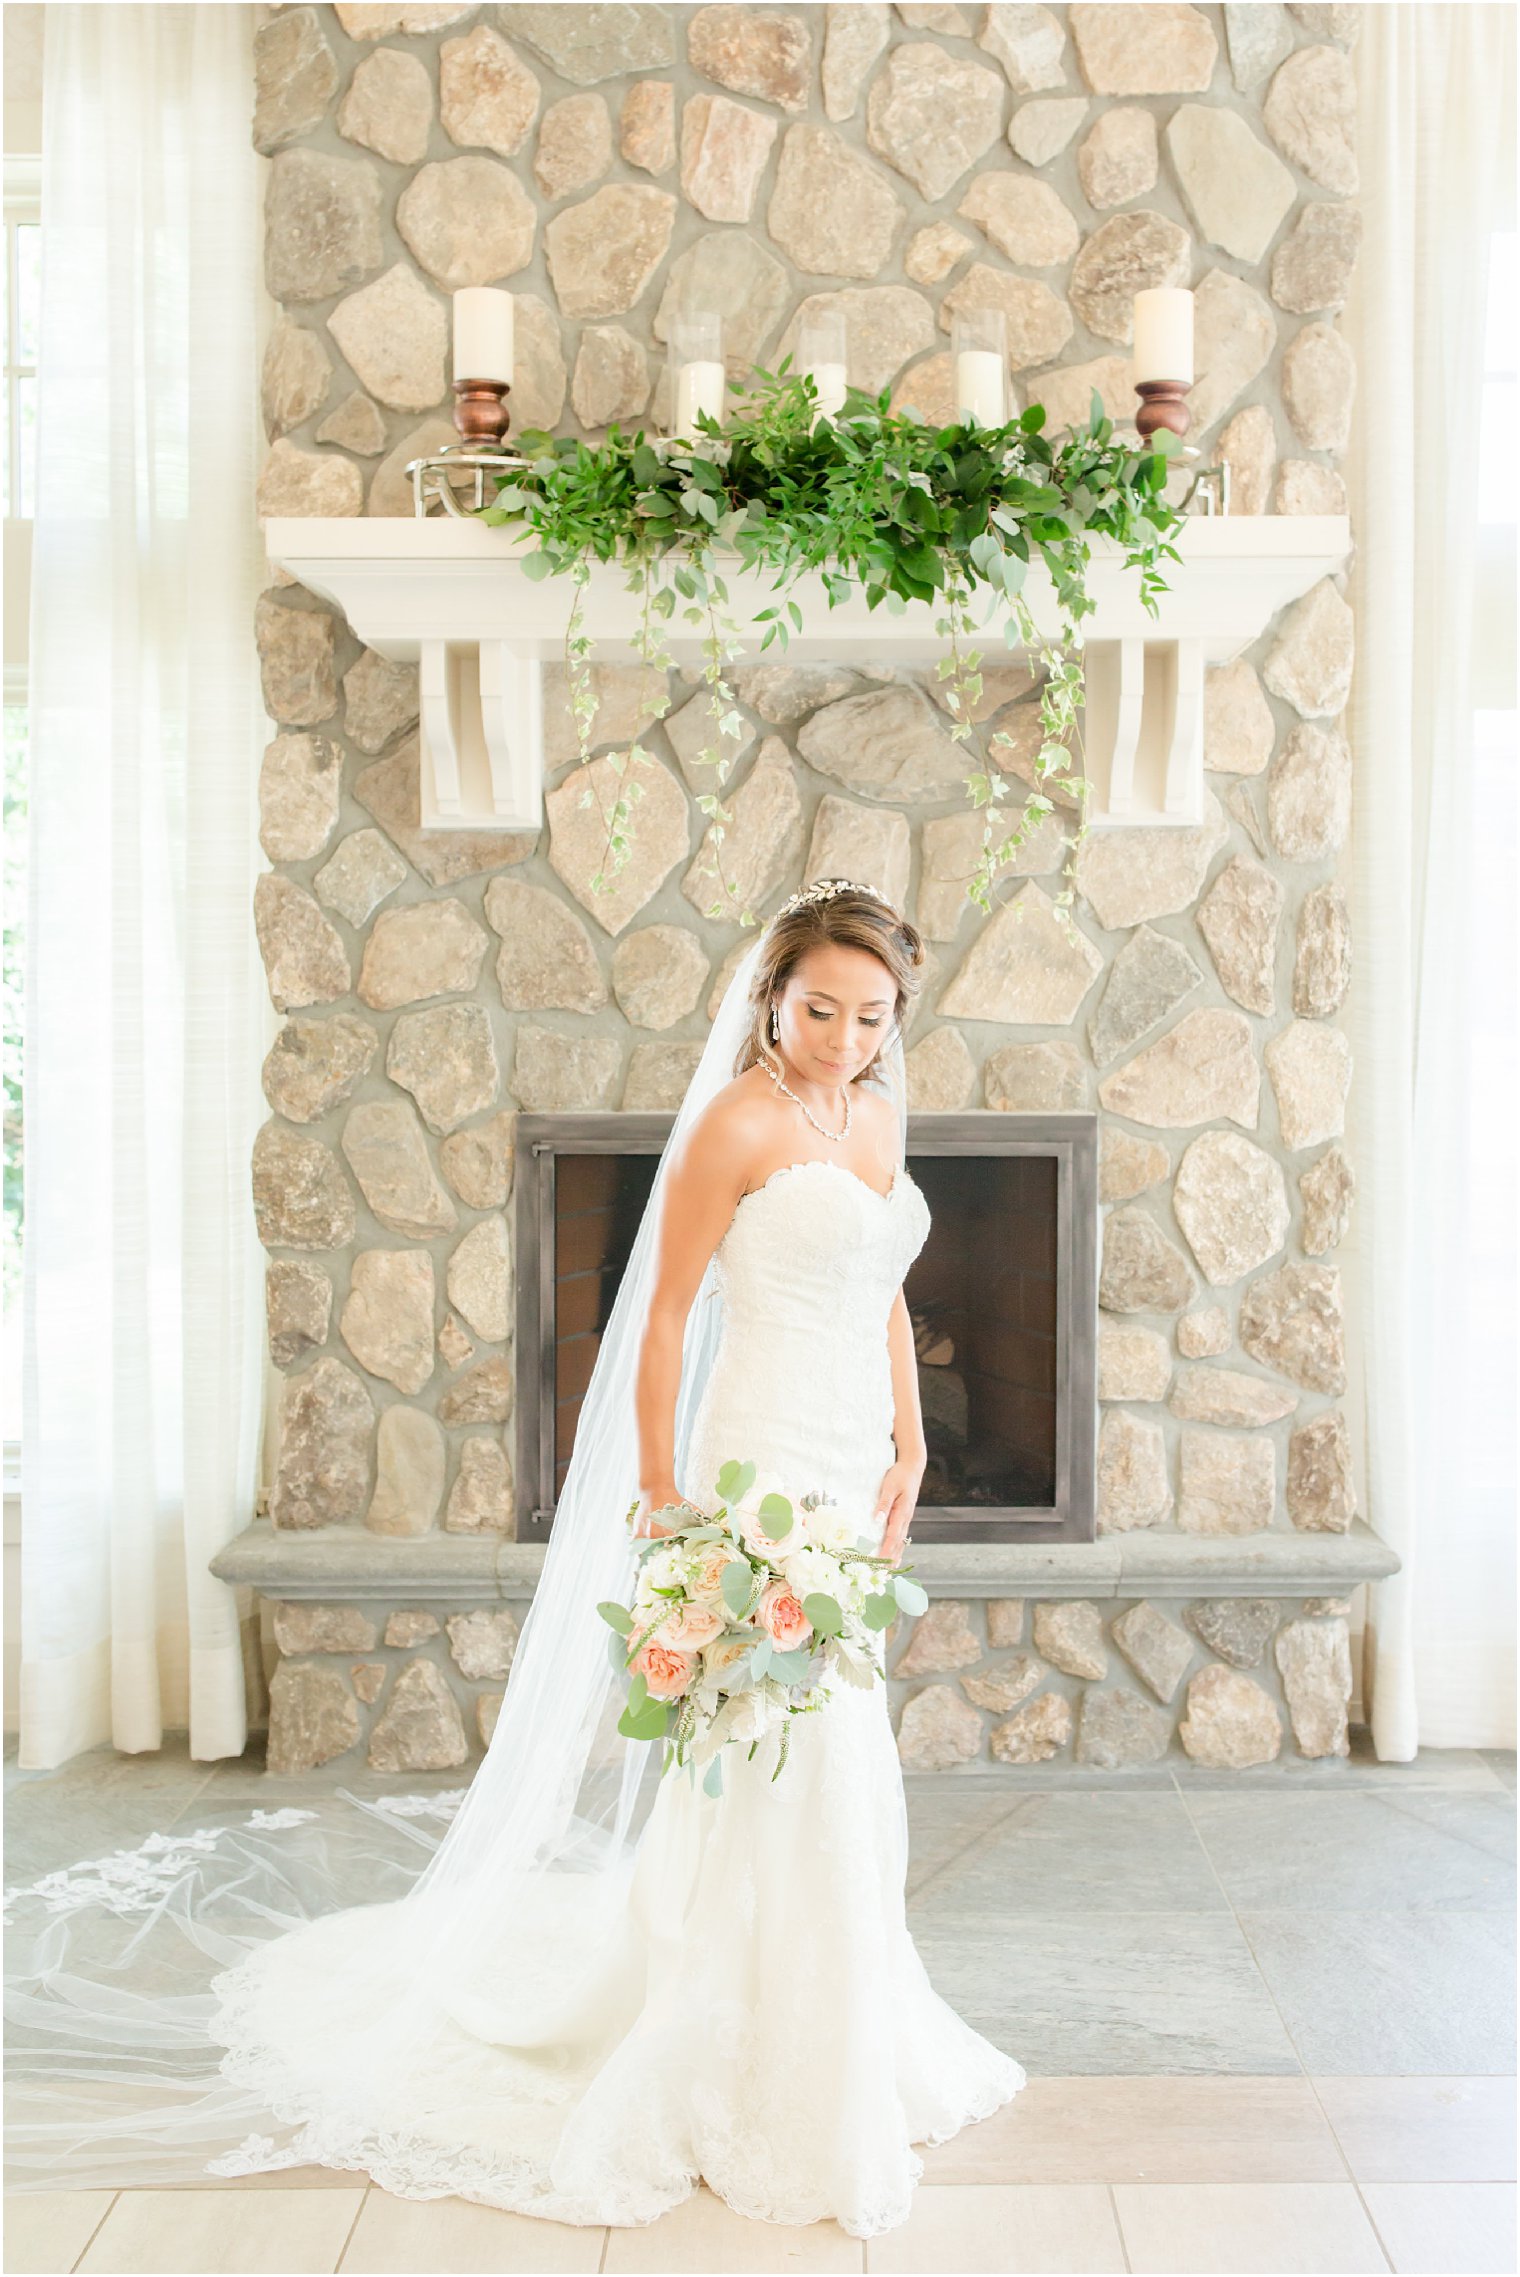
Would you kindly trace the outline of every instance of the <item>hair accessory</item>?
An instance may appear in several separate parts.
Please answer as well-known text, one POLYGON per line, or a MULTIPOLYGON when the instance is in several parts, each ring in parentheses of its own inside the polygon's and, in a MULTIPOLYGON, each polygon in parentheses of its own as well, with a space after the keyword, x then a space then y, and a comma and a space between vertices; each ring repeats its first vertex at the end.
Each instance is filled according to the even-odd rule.
POLYGON ((861 893, 879 901, 894 914, 898 914, 890 900, 875 887, 845 878, 830 878, 816 881, 792 896, 774 913, 771 922, 790 913, 799 907, 826 902, 845 892, 861 893))

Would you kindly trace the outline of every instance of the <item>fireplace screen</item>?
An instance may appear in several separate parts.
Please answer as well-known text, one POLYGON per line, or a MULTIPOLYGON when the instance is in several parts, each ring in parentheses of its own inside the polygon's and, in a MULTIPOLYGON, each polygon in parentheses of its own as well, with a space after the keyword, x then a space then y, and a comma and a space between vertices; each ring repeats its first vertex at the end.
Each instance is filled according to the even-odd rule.
MULTIPOLYGON (((1091 1115, 1015 1115, 977 1111, 910 1117, 909 1166, 932 1212, 930 1231, 903 1288, 913 1326, 928 1459, 913 1530, 917 1539, 1092 1539, 1094 1500, 1096 1280, 1096 1124, 1091 1115)), ((580 1406, 670 1124, 668 1114, 589 1113, 518 1116, 516 1177, 517 1299, 517 1469, 520 1537, 541 1536, 550 1524, 568 1465, 580 1406)))

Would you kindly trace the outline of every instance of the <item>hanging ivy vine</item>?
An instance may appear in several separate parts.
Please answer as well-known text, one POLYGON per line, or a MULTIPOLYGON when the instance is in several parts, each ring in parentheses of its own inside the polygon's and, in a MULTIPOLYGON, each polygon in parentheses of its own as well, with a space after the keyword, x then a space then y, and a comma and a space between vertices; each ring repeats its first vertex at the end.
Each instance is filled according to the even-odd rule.
MULTIPOLYGON (((783 651, 804 620, 790 588, 816 574, 831 606, 861 594, 870 609, 929 604, 946 652, 937 665, 953 739, 967 746, 966 791, 984 826, 967 897, 988 911, 998 874, 1047 818, 1058 817, 1066 859, 1058 905, 1068 925, 1076 852, 1086 832, 1087 783, 1081 746, 1083 621, 1094 609, 1085 581, 1094 536, 1117 541, 1150 613, 1165 586, 1158 562, 1182 559, 1170 537, 1185 515, 1163 497, 1175 443, 1164 430, 1140 448, 1119 442, 1094 390, 1088 425, 1048 441, 1039 404, 1000 429, 964 422, 937 428, 853 388, 836 419, 819 418, 811 380, 790 371, 788 358, 776 373, 759 369, 722 427, 704 417, 690 442, 610 429, 600 445, 530 429, 515 440, 520 462, 503 473, 482 521, 522 528, 537 541, 521 564, 529 576, 569 575, 573 590, 564 644, 569 700, 580 763, 589 763, 597 708, 583 604, 593 562, 622 564, 641 601, 636 648, 647 667, 668 675, 673 620, 697 626, 710 715, 701 764, 713 781, 696 802, 709 819, 719 898, 706 913, 758 922, 725 868, 725 767, 744 729, 726 667, 744 648, 783 651), (1039 677, 1040 736, 1016 814, 1007 810, 1014 738, 977 718, 984 687, 982 638, 990 626, 1007 650, 1022 651, 1039 677), (1048 570, 1060 616, 1057 638, 1039 630, 1023 589, 1034 563, 1048 570), (763 576, 775 598, 740 626, 728 583, 737 572, 763 576)), ((633 845, 642 745, 609 756, 612 797, 590 773, 582 803, 598 798, 605 843, 592 890, 609 892, 633 845)))

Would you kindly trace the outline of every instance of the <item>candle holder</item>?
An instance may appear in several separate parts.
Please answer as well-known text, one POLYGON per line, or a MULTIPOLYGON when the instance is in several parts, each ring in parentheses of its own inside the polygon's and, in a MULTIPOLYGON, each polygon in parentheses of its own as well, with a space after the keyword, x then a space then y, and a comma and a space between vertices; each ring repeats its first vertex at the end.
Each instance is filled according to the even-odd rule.
POLYGON ((814 425, 821 419, 836 420, 844 405, 847 388, 847 342, 845 318, 838 310, 806 319, 799 328, 797 362, 799 373, 812 380, 817 400, 814 425))
POLYGON ((955 311, 952 329, 952 351, 957 409, 963 421, 999 429, 1008 423, 1008 383, 1005 315, 1001 308, 973 308, 955 311))
POLYGON ((721 426, 726 386, 726 369, 723 357, 721 317, 714 312, 687 313, 672 319, 669 337, 670 438, 698 444, 708 439, 697 421, 703 414, 721 426))
POLYGON ((1186 399, 1191 383, 1177 380, 1151 379, 1137 382, 1135 391, 1143 400, 1134 420, 1138 433, 1147 438, 1158 429, 1165 428, 1182 440, 1187 435, 1192 423, 1191 411, 1186 399))
POLYGON ((510 430, 510 415, 506 401, 510 388, 507 382, 474 378, 453 380, 452 388, 455 399, 453 417, 455 426, 466 445, 499 444, 510 430))

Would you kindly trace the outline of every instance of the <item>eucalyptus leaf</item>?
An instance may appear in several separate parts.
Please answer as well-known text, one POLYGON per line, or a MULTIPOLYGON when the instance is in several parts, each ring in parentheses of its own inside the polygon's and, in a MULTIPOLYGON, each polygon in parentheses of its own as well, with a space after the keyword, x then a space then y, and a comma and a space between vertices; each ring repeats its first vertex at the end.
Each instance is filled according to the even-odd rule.
POLYGON ((623 1635, 628 1634, 633 1627, 633 1616, 627 1609, 614 1601, 602 1601, 597 1604, 597 1612, 609 1626, 623 1635))
POLYGON ((784 1495, 774 1491, 766 1495, 760 1502, 758 1514, 768 1536, 776 1540, 784 1539, 792 1530, 794 1516, 792 1502, 784 1495))
POLYGON ((721 1752, 714 1755, 702 1780, 703 1791, 709 1796, 715 1798, 721 1795, 723 1788, 723 1776, 722 1759, 721 1752))
POLYGON ((817 1634, 829 1637, 839 1636, 843 1627, 843 1612, 837 1600, 827 1592, 811 1592, 803 1600, 803 1610, 817 1634))
POLYGON ((898 1606, 906 1615, 917 1616, 926 1609, 928 1602, 927 1593, 919 1583, 901 1573, 894 1577, 893 1589, 898 1606))

